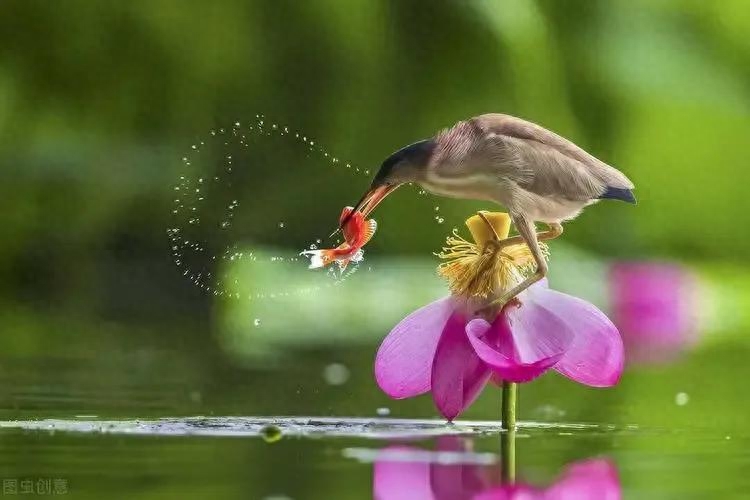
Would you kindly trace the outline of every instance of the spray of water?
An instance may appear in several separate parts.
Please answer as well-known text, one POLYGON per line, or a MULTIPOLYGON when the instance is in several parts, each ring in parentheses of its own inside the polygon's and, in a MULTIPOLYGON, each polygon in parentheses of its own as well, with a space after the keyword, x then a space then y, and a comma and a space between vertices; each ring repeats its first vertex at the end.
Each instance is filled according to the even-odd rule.
MULTIPOLYGON (((313 138, 288 126, 270 122, 261 114, 248 122, 236 122, 230 127, 210 130, 206 136, 194 142, 181 157, 182 173, 173 187, 172 222, 166 231, 173 261, 180 272, 191 284, 215 296, 243 300, 273 299, 312 293, 326 287, 339 285, 359 270, 361 263, 353 262, 343 270, 334 264, 322 272, 309 272, 313 278, 307 277, 304 284, 279 282, 273 290, 260 289, 253 284, 253 268, 285 272, 306 270, 308 260, 298 255, 300 250, 334 247, 341 243, 340 235, 327 236, 344 204, 367 184, 371 171, 341 160, 323 147, 313 138), (316 191, 326 191, 331 176, 339 176, 336 186, 349 181, 351 188, 339 195, 343 203, 331 207, 331 225, 305 217, 312 203, 334 197, 332 193, 316 197, 316 191)), ((445 219, 439 214, 440 206, 435 206, 434 222, 442 224, 445 219)), ((420 188, 419 195, 427 194, 420 188)))

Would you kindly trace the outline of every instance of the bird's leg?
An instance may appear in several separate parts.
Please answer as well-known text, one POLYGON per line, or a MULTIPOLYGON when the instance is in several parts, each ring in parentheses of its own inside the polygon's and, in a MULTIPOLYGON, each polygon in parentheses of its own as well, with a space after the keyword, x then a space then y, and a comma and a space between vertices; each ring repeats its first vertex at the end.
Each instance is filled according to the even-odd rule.
MULTIPOLYGON (((563 232, 562 226, 558 223, 552 223, 548 224, 550 230, 540 233, 536 233, 533 222, 524 216, 515 216, 511 215, 512 219, 519 233, 519 242, 525 242, 529 248, 537 264, 537 268, 535 272, 510 290, 504 293, 498 298, 494 300, 479 312, 491 308, 496 308, 500 310, 513 298, 526 289, 546 276, 548 269, 547 263, 543 256, 539 245, 539 241, 548 240, 555 238, 563 232)), ((506 240, 502 242, 504 244, 506 240)))
MULTIPOLYGON (((563 228, 561 224, 557 223, 545 223, 549 228, 545 231, 535 233, 537 241, 547 241, 559 237, 563 232, 563 228)), ((499 240, 498 245, 501 248, 517 244, 527 243, 527 239, 521 234, 515 236, 499 240)), ((520 233, 520 229, 516 226, 520 233)), ((514 217, 514 224, 516 220, 514 217)), ((535 232, 535 229, 531 230, 535 232)))
POLYGON ((536 233, 538 241, 548 241, 557 238, 563 234, 563 227, 560 223, 554 222, 552 223, 545 223, 548 227, 547 231, 536 233))

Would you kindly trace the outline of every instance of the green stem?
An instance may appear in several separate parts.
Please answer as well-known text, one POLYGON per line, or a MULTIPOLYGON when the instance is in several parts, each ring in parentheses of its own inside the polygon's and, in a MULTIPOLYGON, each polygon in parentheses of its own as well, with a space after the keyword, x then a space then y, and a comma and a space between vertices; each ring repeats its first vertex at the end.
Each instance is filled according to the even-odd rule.
POLYGON ((506 430, 515 430, 516 426, 516 416, 517 394, 517 384, 511 382, 503 381, 502 390, 502 428, 506 430))
POLYGON ((515 453, 516 419, 517 395, 518 389, 516 383, 506 382, 504 381, 502 387, 502 427, 503 431, 501 434, 501 472, 503 484, 513 484, 515 481, 515 453))

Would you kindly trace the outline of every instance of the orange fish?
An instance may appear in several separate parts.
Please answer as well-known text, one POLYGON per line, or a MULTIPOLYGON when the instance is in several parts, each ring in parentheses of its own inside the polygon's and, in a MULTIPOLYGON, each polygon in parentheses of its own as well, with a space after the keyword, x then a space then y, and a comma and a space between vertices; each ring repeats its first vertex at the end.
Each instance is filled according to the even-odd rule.
POLYGON ((308 250, 300 253, 311 259, 309 269, 322 268, 336 261, 342 271, 346 268, 349 262, 360 262, 363 258, 363 246, 368 243, 373 236, 377 228, 377 222, 373 219, 365 220, 363 214, 359 211, 352 213, 354 207, 345 207, 340 217, 340 222, 345 241, 337 247, 332 249, 308 250))

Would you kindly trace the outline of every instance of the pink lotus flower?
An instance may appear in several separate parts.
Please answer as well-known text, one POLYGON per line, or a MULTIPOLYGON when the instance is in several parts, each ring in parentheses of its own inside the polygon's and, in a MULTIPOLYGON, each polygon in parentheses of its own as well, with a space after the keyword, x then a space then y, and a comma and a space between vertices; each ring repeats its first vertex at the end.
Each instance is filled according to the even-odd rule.
POLYGON ((612 266, 609 275, 610 293, 613 311, 613 318, 620 329, 628 352, 628 361, 651 363, 660 363, 668 361, 696 342, 699 330, 701 307, 705 302, 700 294, 701 290, 699 281, 689 270, 677 264, 652 262, 620 262, 612 266))
MULTIPOLYGON (((606 459, 591 459, 573 463, 567 466, 558 480, 547 488, 539 488, 528 484, 520 483, 493 486, 492 478, 499 475, 498 466, 479 465, 470 463, 441 463, 437 460, 424 460, 424 450, 407 446, 390 446, 382 451, 374 465, 373 497, 377 500, 562 500, 566 499, 585 500, 617 500, 621 498, 621 488, 617 471, 613 463, 606 459), (423 460, 403 460, 410 455, 423 460)), ((459 441, 454 439, 438 445, 436 458, 446 453, 453 454, 465 452, 459 441)))
POLYGON ((391 331, 380 346, 375 363, 375 377, 382 390, 392 398, 401 399, 431 392, 436 407, 445 418, 452 420, 470 406, 491 378, 515 382, 528 382, 551 368, 579 383, 596 387, 612 386, 618 382, 623 368, 623 344, 617 329, 605 315, 593 305, 581 299, 549 289, 545 280, 532 286, 507 305, 491 324, 483 319, 470 317, 466 301, 451 296, 434 302, 410 314, 391 331))

